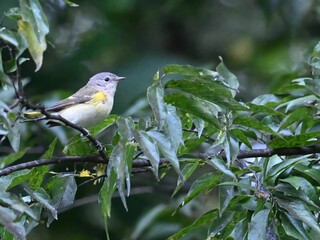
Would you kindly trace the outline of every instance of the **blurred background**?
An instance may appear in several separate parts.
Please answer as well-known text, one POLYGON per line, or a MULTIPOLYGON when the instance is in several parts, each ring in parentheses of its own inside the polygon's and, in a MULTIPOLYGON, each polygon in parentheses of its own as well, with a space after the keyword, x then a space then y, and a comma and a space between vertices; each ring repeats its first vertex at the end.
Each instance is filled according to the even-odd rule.
MULTIPOLYGON (((49 103, 67 96, 85 84, 90 76, 99 71, 111 71, 120 76, 125 76, 127 80, 120 84, 117 91, 113 113, 124 115, 138 114, 140 109, 145 107, 146 88, 151 84, 154 73, 166 64, 179 63, 215 69, 221 56, 229 69, 238 76, 240 84, 239 101, 250 101, 257 96, 271 91, 276 87, 296 77, 308 75, 308 54, 316 43, 320 40, 320 5, 318 0, 203 0, 193 1, 171 0, 112 0, 94 1, 74 0, 80 6, 73 8, 58 0, 41 1, 48 17, 50 28, 48 48, 44 55, 43 67, 36 73, 34 63, 30 61, 22 66, 22 76, 31 79, 25 90, 32 100, 49 103)), ((163 239, 194 221, 195 217, 206 210, 206 204, 215 205, 214 196, 204 196, 197 202, 187 205, 177 215, 171 216, 180 196, 171 197, 177 176, 166 176, 159 184, 150 173, 133 175, 133 193, 128 200, 129 213, 125 212, 120 200, 116 196, 113 202, 113 210, 110 222, 110 239, 163 239)), ((29 239, 106 239, 95 196, 100 187, 88 184, 79 188, 77 198, 87 197, 80 202, 81 207, 69 210, 59 215, 59 221, 54 222, 48 230, 44 223, 32 232, 29 239)), ((17 1, 0 1, 0 9, 4 12, 17 5, 17 1)), ((199 232, 185 239, 201 239, 206 233, 205 228, 203 233, 199 232)), ((10 26, 10 21, 5 18, 2 24, 10 26)), ((189 181, 181 193, 185 193, 190 185, 189 181)))

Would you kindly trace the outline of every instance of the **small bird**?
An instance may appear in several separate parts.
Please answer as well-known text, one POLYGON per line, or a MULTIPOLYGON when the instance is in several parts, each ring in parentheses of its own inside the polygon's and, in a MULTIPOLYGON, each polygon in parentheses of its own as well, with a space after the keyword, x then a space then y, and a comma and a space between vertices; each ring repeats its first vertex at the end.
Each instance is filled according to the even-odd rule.
MULTIPOLYGON (((124 77, 120 77, 110 72, 100 72, 91 77, 87 84, 72 95, 67 98, 60 101, 45 110, 53 114, 60 115, 60 116, 73 123, 82 127, 88 128, 100 122, 109 115, 113 107, 114 97, 119 80, 125 79, 124 77)), ((24 116, 29 119, 41 118, 42 114, 36 110, 31 112, 25 112, 24 116)), ((62 124, 51 120, 46 123, 50 127, 58 126, 62 124)))

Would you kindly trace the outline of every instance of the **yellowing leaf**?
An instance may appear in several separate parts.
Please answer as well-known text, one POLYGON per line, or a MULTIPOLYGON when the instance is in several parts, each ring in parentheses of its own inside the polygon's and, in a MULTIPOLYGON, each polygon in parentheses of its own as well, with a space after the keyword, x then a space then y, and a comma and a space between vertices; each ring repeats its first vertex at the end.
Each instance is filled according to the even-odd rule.
POLYGON ((91 177, 90 171, 88 170, 83 169, 80 173, 79 176, 82 177, 91 177))
POLYGON ((36 70, 34 71, 38 71, 41 68, 43 59, 43 53, 46 49, 47 48, 46 41, 39 42, 34 29, 30 23, 22 20, 18 20, 18 31, 23 34, 27 41, 29 51, 36 65, 36 70))

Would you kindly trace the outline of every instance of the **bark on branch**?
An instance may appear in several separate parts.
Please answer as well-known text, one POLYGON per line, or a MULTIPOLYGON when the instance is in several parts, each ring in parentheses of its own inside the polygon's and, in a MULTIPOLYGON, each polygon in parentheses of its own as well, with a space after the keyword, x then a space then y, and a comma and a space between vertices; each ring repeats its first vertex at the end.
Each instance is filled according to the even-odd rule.
MULTIPOLYGON (((24 169, 46 165, 58 164, 67 163, 91 163, 95 164, 102 163, 109 163, 100 156, 67 156, 65 157, 55 157, 48 159, 40 159, 18 164, 11 166, 6 167, 0 170, 0 176, 4 176, 16 171, 24 169)), ((246 150, 240 151, 237 157, 239 159, 249 158, 264 157, 269 157, 273 155, 285 156, 300 155, 320 153, 320 145, 312 145, 314 146, 302 147, 290 148, 268 149, 260 149, 246 150)), ((149 159, 139 158, 141 159, 134 160, 132 164, 132 168, 139 168, 150 167, 149 159)), ((208 158, 214 157, 214 155, 199 154, 194 157, 196 158, 204 160, 208 158)), ((169 164, 169 163, 164 157, 160 161, 160 165, 169 164)), ((219 155, 226 161, 226 157, 223 152, 219 155)))

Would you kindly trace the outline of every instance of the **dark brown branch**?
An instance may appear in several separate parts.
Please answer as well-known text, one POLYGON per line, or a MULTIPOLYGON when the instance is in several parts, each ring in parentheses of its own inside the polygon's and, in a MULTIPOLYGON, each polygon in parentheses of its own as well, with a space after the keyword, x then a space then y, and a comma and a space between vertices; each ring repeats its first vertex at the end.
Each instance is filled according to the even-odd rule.
POLYGON ((53 157, 50 159, 40 159, 27 162, 9 166, 0 170, 0 176, 8 175, 9 174, 13 172, 34 167, 39 167, 39 166, 56 164, 67 163, 94 163, 96 164, 101 163, 105 163, 107 162, 103 160, 97 156, 69 156, 67 157, 53 157))
MULTIPOLYGON (((239 159, 247 158, 264 157, 270 157, 274 155, 285 156, 300 155, 309 154, 320 153, 320 145, 312 145, 314 146, 300 147, 288 148, 268 149, 260 149, 246 150, 240 151, 237 157, 239 159)), ((226 160, 225 154, 221 154, 222 158, 226 160)))
MULTIPOLYGON (((66 163, 92 163, 96 164, 101 163, 106 163, 106 161, 99 156, 69 156, 67 157, 54 157, 50 159, 41 159, 6 167, 6 168, 0 170, 0 176, 4 176, 16 171, 29 168, 46 165, 66 163)), ((239 159, 261 157, 269 157, 276 154, 280 156, 285 156, 300 155, 309 154, 320 153, 320 145, 312 145, 314 146, 302 147, 291 148, 269 149, 260 149, 246 150, 240 151, 237 157, 239 159)), ((140 158, 142 159, 132 161, 132 168, 139 169, 150 166, 149 160, 140 158)), ((200 154, 195 156, 200 159, 211 158, 215 156, 213 155, 200 154)), ((160 165, 169 164, 169 160, 162 158, 160 161, 160 165)), ((226 158, 225 154, 221 152, 220 156, 225 160, 226 158)))

